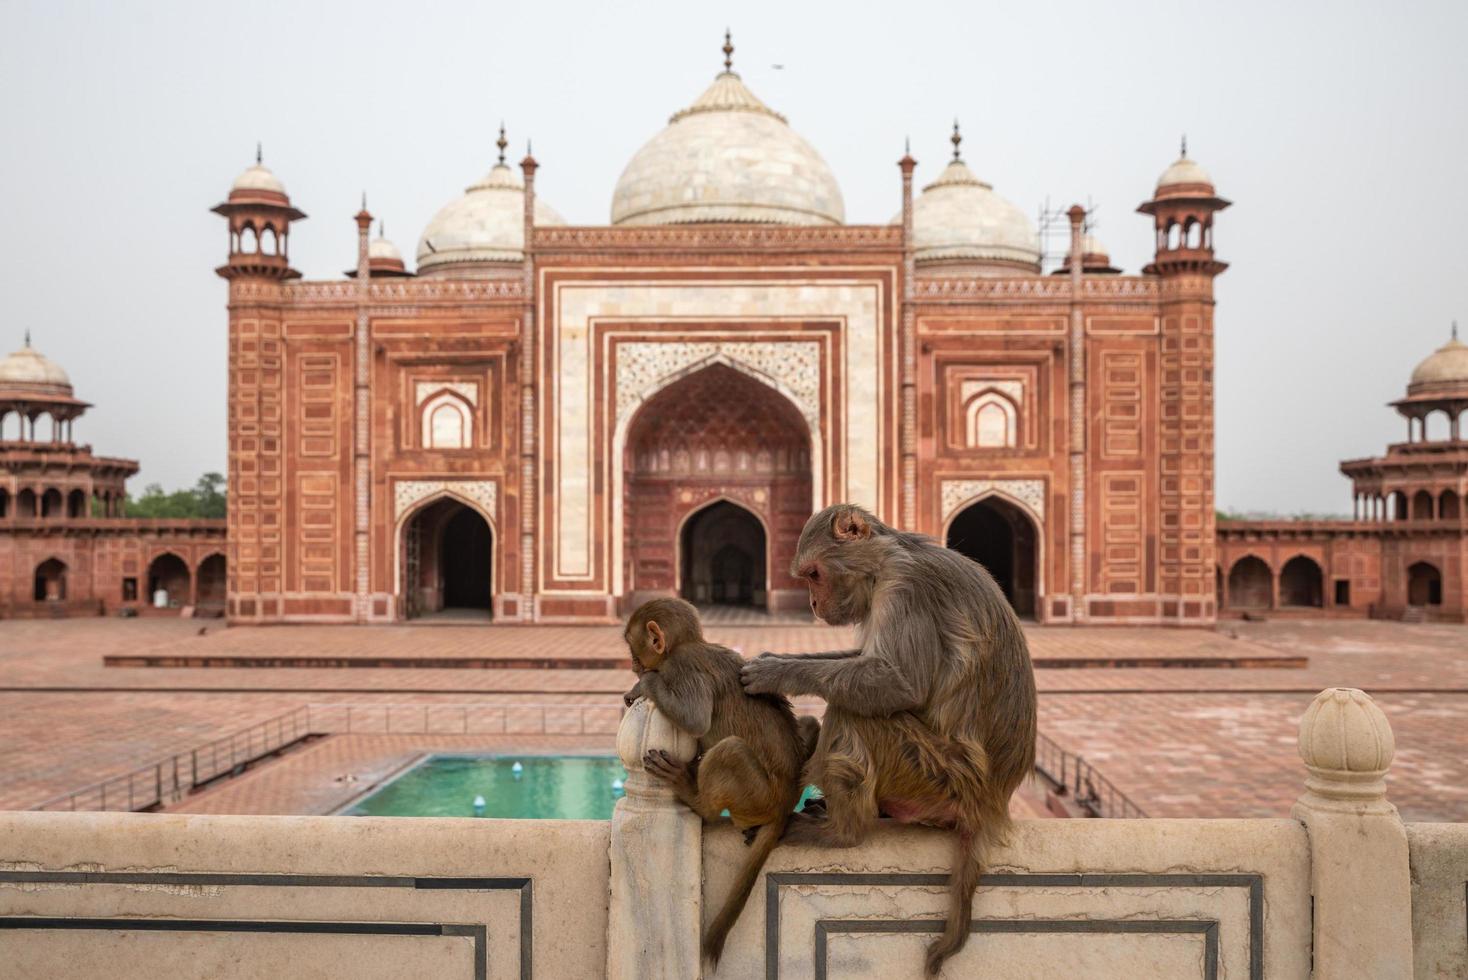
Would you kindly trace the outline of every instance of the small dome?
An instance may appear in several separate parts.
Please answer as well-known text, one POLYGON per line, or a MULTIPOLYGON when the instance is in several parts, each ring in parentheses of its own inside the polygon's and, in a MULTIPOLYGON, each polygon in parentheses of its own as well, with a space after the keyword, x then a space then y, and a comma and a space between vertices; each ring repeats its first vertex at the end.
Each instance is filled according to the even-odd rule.
POLYGON ((261 190, 270 191, 284 195, 286 191, 281 181, 267 168, 257 162, 241 174, 234 182, 231 187, 231 191, 261 190))
MULTIPOLYGON (((484 178, 467 188, 463 195, 442 208, 430 221, 424 230, 417 249, 418 270, 420 274, 431 269, 471 263, 506 263, 522 261, 524 242, 524 182, 501 160, 484 178)), ((540 226, 565 224, 565 220, 537 196, 535 203, 535 223, 540 226)))
POLYGON ((919 263, 943 260, 1008 263, 1037 268, 1040 261, 1039 241, 1034 225, 1021 209, 993 192, 991 185, 978 179, 961 159, 954 158, 934 182, 925 187, 913 204, 913 241, 916 259, 919 263))
POLYGON ((377 238, 372 239, 369 243, 368 252, 369 261, 376 260, 384 260, 402 262, 402 257, 400 252, 394 244, 380 234, 377 238))
POLYGON ((1186 143, 1184 143, 1180 157, 1169 166, 1158 179, 1154 196, 1159 199, 1171 197, 1214 196, 1215 189, 1210 175, 1194 160, 1186 155, 1186 143))
POLYGON ((28 334, 24 346, 0 361, 0 397, 34 396, 72 398, 73 387, 67 374, 58 364, 31 348, 28 334))
MULTIPOLYGON (((1082 238, 1082 271, 1087 273, 1106 274, 1117 274, 1120 270, 1112 266, 1107 249, 1094 235, 1087 233, 1082 238)), ((1057 274, 1069 272, 1071 264, 1071 257, 1068 251, 1062 258, 1057 274)))
MULTIPOLYGON (((762 103, 732 70, 725 69, 693 104, 672 116, 667 127, 645 144, 628 163, 616 185, 611 212, 613 225, 654 225, 699 222, 729 222, 798 225, 835 225, 844 222, 844 201, 833 173, 814 147, 788 126, 785 118, 762 103)), ((726 57, 733 50, 726 37, 726 57)))
POLYGON ((1468 397, 1468 346, 1457 339, 1455 323, 1452 338, 1428 357, 1418 364, 1412 373, 1408 388, 1408 396, 1427 396, 1438 395, 1468 397))

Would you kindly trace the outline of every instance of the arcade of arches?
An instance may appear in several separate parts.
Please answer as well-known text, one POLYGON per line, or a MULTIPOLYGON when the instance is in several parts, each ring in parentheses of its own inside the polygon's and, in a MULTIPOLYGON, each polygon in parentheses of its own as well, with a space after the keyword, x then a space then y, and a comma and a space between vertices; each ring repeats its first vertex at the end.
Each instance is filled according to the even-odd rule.
POLYGON ((946 536, 947 546, 978 562, 988 570, 1020 616, 1034 617, 1037 606, 1036 570, 1038 565, 1036 528, 1031 519, 1017 506, 999 496, 990 496, 968 505, 951 519, 946 536))
POLYGON ((493 572, 494 538, 488 522, 478 511, 457 499, 445 495, 421 507, 404 522, 402 537, 402 577, 403 615, 408 618, 440 616, 462 619, 490 619, 493 608, 493 572))
POLYGON ((227 591, 224 520, 125 518, 126 480, 138 472, 137 461, 94 455, 90 447, 73 441, 73 424, 91 406, 76 398, 66 371, 31 346, 28 335, 24 347, 0 359, 0 618, 104 614, 121 608, 153 615, 155 594, 163 597, 164 615, 193 607, 207 615, 223 615, 227 591), (49 433, 39 423, 50 417, 49 433))
POLYGON ((642 405, 629 428, 626 453, 624 574, 629 607, 652 596, 680 594, 695 602, 751 605, 773 610, 806 608, 806 591, 788 570, 801 528, 812 510, 810 441, 806 423, 789 399, 763 383, 724 364, 713 364, 667 386, 642 405))

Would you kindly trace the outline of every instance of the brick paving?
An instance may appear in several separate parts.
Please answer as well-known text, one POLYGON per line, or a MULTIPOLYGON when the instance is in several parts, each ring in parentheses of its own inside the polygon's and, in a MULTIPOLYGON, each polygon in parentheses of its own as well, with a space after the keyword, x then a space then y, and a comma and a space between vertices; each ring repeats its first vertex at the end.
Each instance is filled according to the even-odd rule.
MULTIPOLYGON (((1069 750, 1084 755, 1149 813, 1158 816, 1284 815, 1304 777, 1293 748, 1297 719, 1316 691, 1329 685, 1358 686, 1374 693, 1392 720, 1398 738, 1391 797, 1409 820, 1468 818, 1468 627, 1448 625, 1290 619, 1259 623, 1229 622, 1214 630, 1029 628, 1035 660, 1060 657, 1146 659, 1213 656, 1306 655, 1309 665, 1294 669, 1040 669, 1042 729, 1069 750)), ((480 704, 584 703, 614 706, 633 678, 625 670, 448 669, 106 668, 102 656, 174 651, 253 656, 325 653, 334 656, 569 656, 619 659, 623 654, 617 627, 428 626, 226 628, 218 622, 147 620, 0 621, 0 807, 25 807, 307 703, 480 704)), ((709 636, 751 655, 765 649, 798 652, 849 647, 853 633, 798 620, 762 621, 745 615, 710 622, 709 636)), ((212 807, 265 806, 320 813, 331 788, 310 790, 312 779, 330 783, 337 773, 300 771, 294 797, 246 788, 289 757, 189 801, 212 807)), ((407 749, 389 747, 374 765, 389 765, 407 749)), ((321 754, 358 749, 342 744, 321 754)))

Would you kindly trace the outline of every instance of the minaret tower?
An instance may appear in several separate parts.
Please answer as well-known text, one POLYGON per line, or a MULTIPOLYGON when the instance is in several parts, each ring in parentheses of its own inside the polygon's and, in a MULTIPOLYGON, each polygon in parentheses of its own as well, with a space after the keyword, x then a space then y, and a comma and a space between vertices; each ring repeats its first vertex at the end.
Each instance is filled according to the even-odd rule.
POLYGON ((293 207, 280 180, 268 169, 263 166, 261 149, 257 143, 256 162, 236 179, 225 202, 213 207, 213 211, 226 217, 229 225, 229 260, 215 271, 226 280, 250 276, 279 280, 300 278, 300 273, 289 267, 288 248, 290 224, 307 216, 293 207))
POLYGON ((264 166, 257 146, 256 162, 234 181, 226 201, 211 210, 227 218, 229 229, 229 258, 216 272, 229 282, 229 316, 227 561, 230 572, 226 596, 226 612, 231 621, 246 622, 279 618, 282 611, 286 541, 285 495, 278 475, 284 471, 285 342, 283 282, 301 277, 288 263, 290 223, 305 217, 290 201, 280 180, 264 166))
POLYGON ((1158 550, 1158 587, 1163 621, 1189 625, 1211 623, 1216 617, 1214 576, 1216 545, 1214 498, 1213 279, 1228 266, 1214 258, 1213 216, 1231 203, 1217 196, 1210 177, 1187 153, 1185 136, 1180 157, 1163 172, 1152 198, 1137 209, 1155 218, 1156 256, 1143 272, 1160 277, 1160 398, 1158 480, 1160 519, 1158 550))

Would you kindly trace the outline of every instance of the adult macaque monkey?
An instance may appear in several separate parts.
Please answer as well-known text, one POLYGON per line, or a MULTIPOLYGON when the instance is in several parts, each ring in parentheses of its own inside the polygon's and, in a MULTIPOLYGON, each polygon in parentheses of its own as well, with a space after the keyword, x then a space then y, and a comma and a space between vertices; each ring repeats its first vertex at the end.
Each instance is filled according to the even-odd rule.
POLYGON ((892 529, 859 507, 842 504, 814 514, 802 531, 792 571, 807 583, 813 612, 830 624, 857 624, 861 650, 813 657, 765 654, 744 665, 742 679, 748 692, 821 696, 828 705, 805 779, 820 787, 827 801, 824 820, 802 815, 788 829, 786 842, 835 847, 854 847, 867 837, 880 813, 901 821, 951 828, 957 833, 950 906, 943 934, 928 949, 925 966, 931 976, 966 943, 974 895, 988 846, 1003 839, 1011 826, 1007 807, 1012 793, 1033 769, 1036 735, 1036 690, 1026 640, 1010 604, 982 566, 924 536, 892 529))
POLYGON ((649 751, 642 761, 647 772, 668 782, 679 799, 707 821, 717 820, 726 809, 752 849, 731 893, 702 938, 702 956, 716 965, 729 932, 745 904, 766 859, 778 843, 802 791, 801 768, 816 744, 818 722, 808 717, 797 720, 787 698, 776 695, 750 695, 741 687, 740 672, 745 661, 731 649, 706 642, 695 607, 680 599, 664 598, 647 601, 630 616, 624 635, 640 680, 623 698, 628 704, 645 695, 678 727, 698 738, 699 755, 687 766, 661 751, 649 751))

